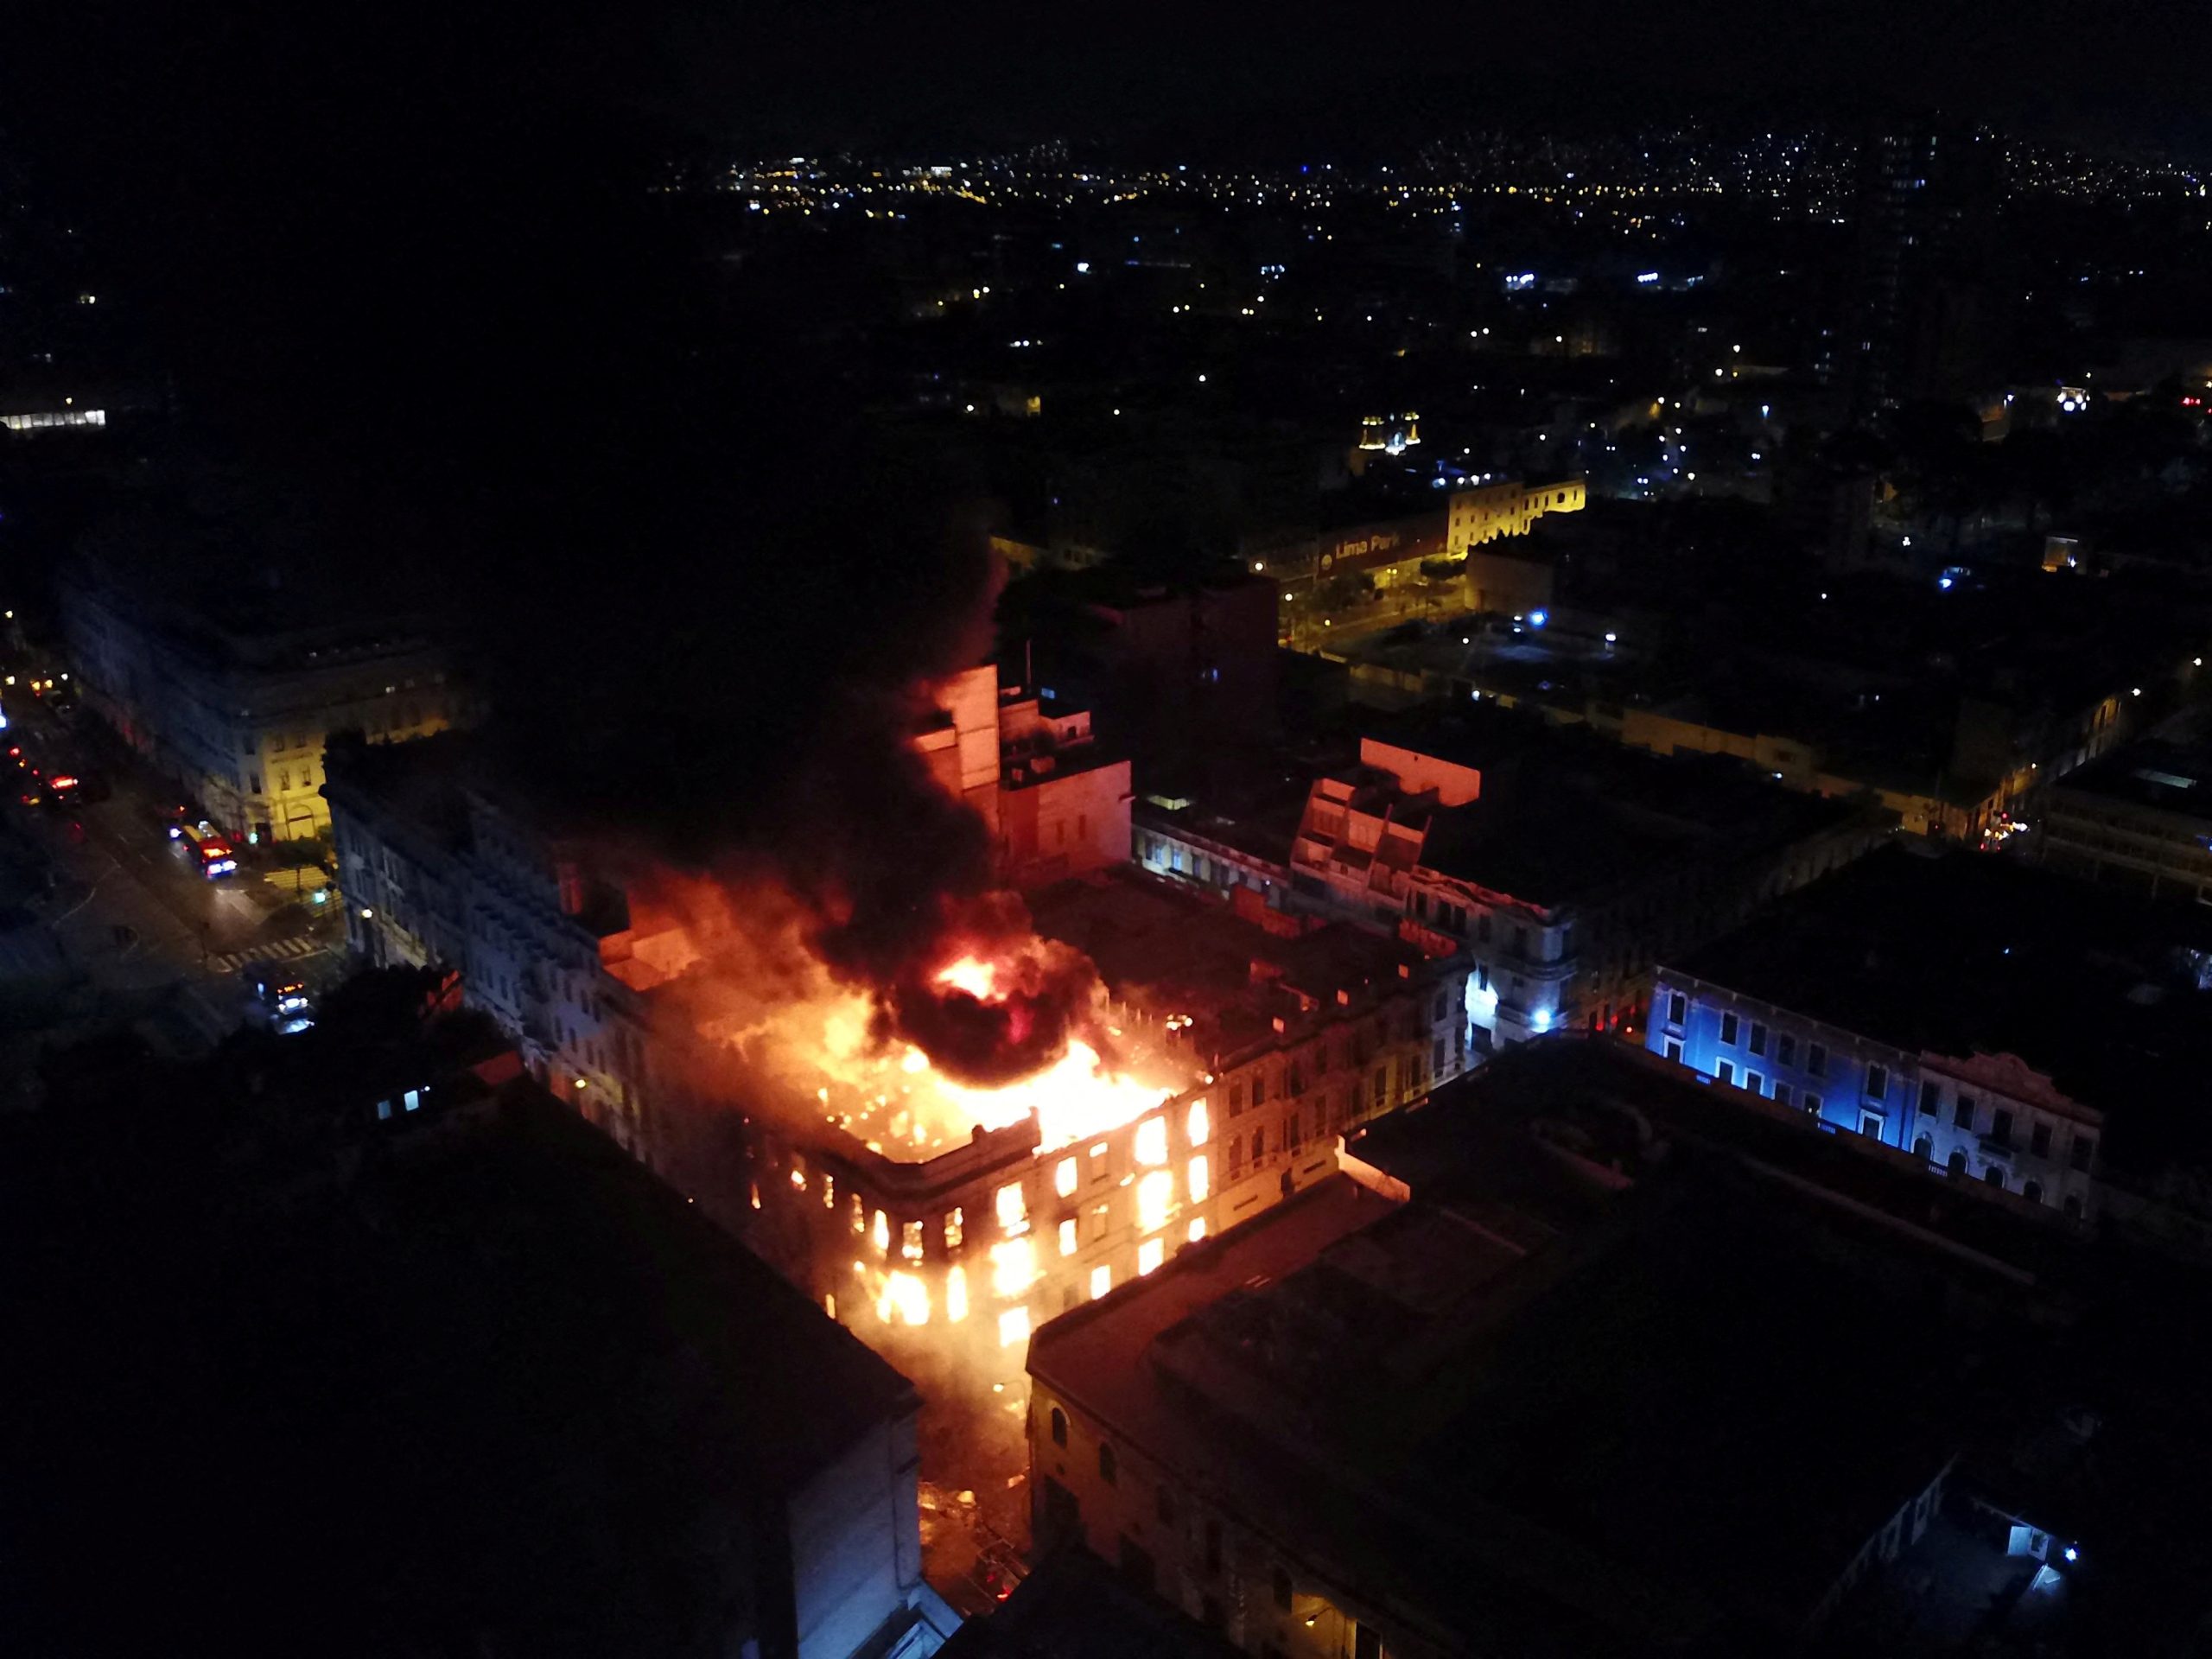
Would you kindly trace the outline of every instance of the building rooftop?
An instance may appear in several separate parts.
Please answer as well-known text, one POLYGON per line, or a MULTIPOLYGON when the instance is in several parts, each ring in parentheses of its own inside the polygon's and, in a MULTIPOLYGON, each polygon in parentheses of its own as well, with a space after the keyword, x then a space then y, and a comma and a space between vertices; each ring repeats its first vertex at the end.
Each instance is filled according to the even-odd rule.
POLYGON ((1847 824, 1859 809, 1784 788, 1743 764, 1723 757, 1650 756, 1594 735, 1550 727, 1534 715, 1478 706, 1452 715, 1371 722, 1365 729, 1384 742, 1473 767, 1482 774, 1481 798, 1465 806, 1436 811, 1421 860, 1425 866, 1543 907, 1586 900, 1656 868, 1704 858, 1738 858, 1847 824))
MULTIPOLYGON (((1739 1630, 1796 1630, 1873 1533, 1946 1466, 1981 1389, 1951 1298, 1961 1274, 2005 1294, 2019 1281, 1910 1227, 1866 1216, 1741 1154, 1662 1134, 1611 1108, 1571 1113, 1557 1089, 1524 1087, 1585 1058, 1582 1042, 1534 1045, 1493 1087, 1455 1090, 1369 1135, 1429 1141, 1408 1204, 1395 1204, 1342 1175, 1039 1331, 1031 1371, 1135 1447, 1278 1536, 1279 1547, 1351 1594, 1412 1608, 1446 1646, 1499 1642, 1517 1651, 1637 1652, 1739 1630), (1872 1412, 1812 1410, 1809 1380, 1825 1397, 1882 1401, 1872 1412), (1910 1373, 1932 1384, 1900 1398, 1896 1379, 1910 1373)), ((1405 1173, 1421 1160, 1363 1142, 1354 1155, 1405 1173)), ((1676 1087, 1622 1051, 1637 1077, 1676 1087)))
POLYGON ((1260 925, 1174 883, 1122 868, 1057 886, 1031 898, 1031 910, 1039 933, 1075 946, 1091 957, 1113 995, 1158 1015, 1187 1015, 1192 1022, 1177 1039, 1211 1070, 1282 1039, 1276 1021, 1294 1038, 1311 1018, 1329 1019, 1343 1006, 1361 1011, 1421 974, 1427 958, 1399 942, 1337 923, 1307 931, 1280 931, 1260 925))
MULTIPOLYGON (((26 1573, 62 1619, 87 1629, 184 1617, 251 1651, 280 1646, 340 1608, 346 1647, 373 1652, 684 1652, 746 1611, 751 1577, 730 1571, 754 1541, 776 1535, 772 1507, 917 1404, 907 1380, 569 1109, 524 1082, 452 1133, 380 1137, 349 1179, 290 1205, 241 1134, 280 1134, 241 1118, 229 1076, 139 1077, 143 1099, 100 1129, 73 1113, 66 1137, 24 1120, 10 1136, 10 1244, 51 1262, 33 1304, 40 1374, 22 1408, 48 1449, 10 1471, 39 1503, 43 1529, 26 1573), (223 1567, 245 1556, 269 1573, 267 1590, 240 1599, 223 1567), (112 1380, 152 1370, 163 1385, 124 1410, 112 1380)), ((31 1642, 41 1651, 113 1651, 146 1643, 101 1640, 31 1642)))
POLYGON ((2197 818, 2212 818, 2212 733, 2192 730, 2147 738, 2067 776, 2054 786, 2058 791, 2197 818))
POLYGON ((2208 1132, 2191 1107, 2212 1056, 2212 911, 2156 904, 2004 858, 1969 853, 1932 855, 1900 847, 1885 849, 1783 899, 1755 922, 1669 964, 1700 979, 1910 1052, 2014 1053, 2076 1099, 2108 1114, 2105 1156, 2125 1166, 2155 1166, 2202 1146, 2208 1132))

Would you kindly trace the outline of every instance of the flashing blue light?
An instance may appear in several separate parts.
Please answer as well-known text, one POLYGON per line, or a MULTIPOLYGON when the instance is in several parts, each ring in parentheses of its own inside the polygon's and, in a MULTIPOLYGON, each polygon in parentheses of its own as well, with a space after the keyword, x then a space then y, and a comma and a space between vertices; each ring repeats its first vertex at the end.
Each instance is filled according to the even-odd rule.
POLYGON ((2070 1564, 2075 1562, 2078 1559, 2078 1551, 2076 1547, 2069 1545, 2063 1550, 2064 1560, 2070 1564))
POLYGON ((1548 620, 1548 612, 1542 609, 1537 609, 1528 613, 1527 620, 1529 626, 1540 629, 1546 626, 1548 620))
POLYGON ((1079 274, 1088 274, 1090 269, 1090 261, 1077 261, 1075 264, 1075 270, 1079 274))
POLYGON ((1554 1017, 1550 1010, 1538 1009, 1533 1013, 1530 1020, 1532 1031, 1538 1034, 1547 1033, 1551 1029, 1554 1017))
POLYGON ((1636 279, 1638 284, 1649 285, 1657 283, 1660 279, 1660 273, 1656 271, 1637 273, 1636 279))
POLYGON ((311 895, 311 902, 315 905, 320 906, 327 902, 328 895, 327 891, 318 890, 311 895))
POLYGON ((1937 582, 1938 589, 1949 590, 1954 585, 1954 578, 1947 575, 1939 577, 1937 582))

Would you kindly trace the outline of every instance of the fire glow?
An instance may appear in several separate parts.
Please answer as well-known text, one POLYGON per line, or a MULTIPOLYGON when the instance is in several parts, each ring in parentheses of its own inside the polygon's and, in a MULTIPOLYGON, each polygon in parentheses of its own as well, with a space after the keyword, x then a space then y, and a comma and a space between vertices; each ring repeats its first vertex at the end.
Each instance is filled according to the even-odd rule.
MULTIPOLYGON (((1058 1055, 1029 1074, 993 1087, 964 1083, 945 1074, 918 1046, 881 1039, 881 1020, 861 994, 848 993, 793 1005, 750 1032, 726 1033, 744 1051, 772 1050, 772 1068, 786 1077, 819 1077, 814 1096, 827 1123, 888 1158, 913 1162, 967 1142, 976 1130, 1004 1130, 1035 1116, 1040 1156, 1131 1122, 1188 1084, 1175 1068, 1127 1055, 1100 1008, 1085 1008, 1082 1020, 1091 1037, 1069 1037, 1058 1055), (1102 1042, 1125 1059, 1122 1065, 1109 1065, 1096 1045, 1102 1042)), ((997 975, 991 964, 965 955, 940 971, 936 982, 948 992, 988 1009, 997 1005, 997 975)))

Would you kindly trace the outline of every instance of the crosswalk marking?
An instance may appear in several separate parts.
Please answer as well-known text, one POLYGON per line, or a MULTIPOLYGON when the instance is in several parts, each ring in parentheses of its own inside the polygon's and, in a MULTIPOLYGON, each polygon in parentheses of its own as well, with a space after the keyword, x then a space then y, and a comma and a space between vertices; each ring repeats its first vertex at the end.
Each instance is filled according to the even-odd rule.
POLYGON ((237 973, 250 963, 265 961, 272 962, 296 959, 320 953, 326 948, 321 941, 304 936, 294 936, 259 948, 222 954, 209 957, 207 966, 211 972, 226 975, 237 973))

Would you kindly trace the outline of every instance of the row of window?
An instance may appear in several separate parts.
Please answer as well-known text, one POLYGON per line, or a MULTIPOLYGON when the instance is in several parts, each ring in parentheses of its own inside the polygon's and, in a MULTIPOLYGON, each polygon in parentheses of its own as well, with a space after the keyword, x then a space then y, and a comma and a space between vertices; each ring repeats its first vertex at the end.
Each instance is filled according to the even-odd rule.
MULTIPOLYGON (((1777 1065, 1793 1065, 1797 1040, 1787 1032, 1770 1033, 1766 1024, 1729 1011, 1722 1014, 1719 1039, 1724 1046, 1737 1047, 1754 1058, 1770 1055, 1777 1065)), ((2009 1106, 1992 1105, 1986 1137, 2001 1147, 2015 1149, 2016 1114, 2009 1106)), ((1919 1113, 1931 1122, 1942 1122, 1943 1086, 1938 1079, 1923 1079, 1918 1099, 1919 1113)), ((1952 1122, 1963 1133, 1975 1133, 1980 1104, 1973 1094, 1960 1090, 1953 1103, 1952 1122)), ((2049 1158, 2053 1151, 2054 1127, 2047 1121, 2034 1118, 2030 1123, 2028 1153, 2037 1158, 2049 1158)), ((2094 1160, 2095 1137, 2077 1131, 2068 1150, 2073 1168, 2088 1172, 2094 1160)), ((1870 1099, 1887 1100, 1891 1080, 1887 1066, 1870 1062, 1866 1070, 1865 1093, 1870 1099)), ((1827 1076, 1828 1053, 1822 1043, 1807 1042, 1803 1070, 1815 1077, 1827 1076)), ((1687 999, 1676 992, 1669 995, 1669 1022, 1679 1027, 1687 1018, 1687 999)), ((1725 1083, 1732 1079, 1734 1067, 1728 1061, 1720 1061, 1716 1072, 1725 1083)), ((1746 1070, 1746 1087, 1759 1093, 1758 1074, 1746 1070)), ((1774 1097, 1787 1103, 1790 1096, 1787 1086, 1777 1082, 1774 1097)), ((1670 1058, 1680 1058, 1680 1044, 1668 1044, 1670 1058)), ((1816 1103, 1818 1097, 1807 1093, 1802 1099, 1816 1103)))
MULTIPOLYGON (((1716 1062, 1715 1076, 1723 1085, 1736 1086, 1786 1106, 1794 1103, 1813 1118, 1822 1118, 1824 1101, 1809 1089, 1794 1091, 1789 1084, 1747 1070, 1738 1077, 1735 1066, 1726 1059, 1716 1062)), ((1864 1105, 1859 1110, 1858 1132, 1872 1140, 1885 1141, 1885 1114, 1864 1105)), ((2071 1155, 2072 1168, 2087 1172, 2094 1160, 2094 1138, 2076 1135, 2071 1155)), ((1947 1164, 1953 1175, 1962 1177, 1968 1173, 1969 1159, 1964 1147, 1953 1147, 1947 1164)), ((1986 1165, 1981 1177, 1986 1184, 2002 1188, 2007 1187, 2007 1172, 1993 1160, 1986 1165)), ((1933 1137, 1923 1132, 1915 1141, 1914 1154, 1930 1164, 1935 1161, 1933 1137)), ((2039 1125, 2032 1144, 2036 1156, 2047 1156, 2050 1143, 2049 1125, 2039 1125)), ((2044 1202, 2044 1186, 2038 1180, 2027 1179, 2020 1190, 2031 1202, 2044 1202)), ((1680 1065, 1684 1058, 1681 1043, 1669 1039, 1664 1050, 1667 1059, 1680 1065)), ((2063 1205, 2069 1217, 2078 1217, 2082 1211, 2080 1198, 2069 1194, 2063 1205)), ((1997 1114, 2009 1124, 2010 1113, 2001 1111, 1997 1114)))
MULTIPOLYGON (((1768 1057, 1771 1044, 1772 1058, 1778 1065, 1796 1065, 1798 1042, 1795 1034, 1785 1032, 1771 1033, 1764 1022, 1745 1020, 1731 1010, 1722 1014, 1719 1039, 1722 1046, 1740 1047, 1752 1057, 1768 1057)), ((1804 1044, 1803 1071, 1815 1077, 1827 1076, 1829 1054, 1825 1044, 1809 1040, 1804 1044)), ((1888 1088, 1887 1067, 1874 1063, 1867 1067, 1866 1093, 1875 1098, 1885 1098, 1888 1088)), ((1669 1021, 1678 1027, 1686 1020, 1687 1001, 1679 992, 1669 996, 1669 1021)))

